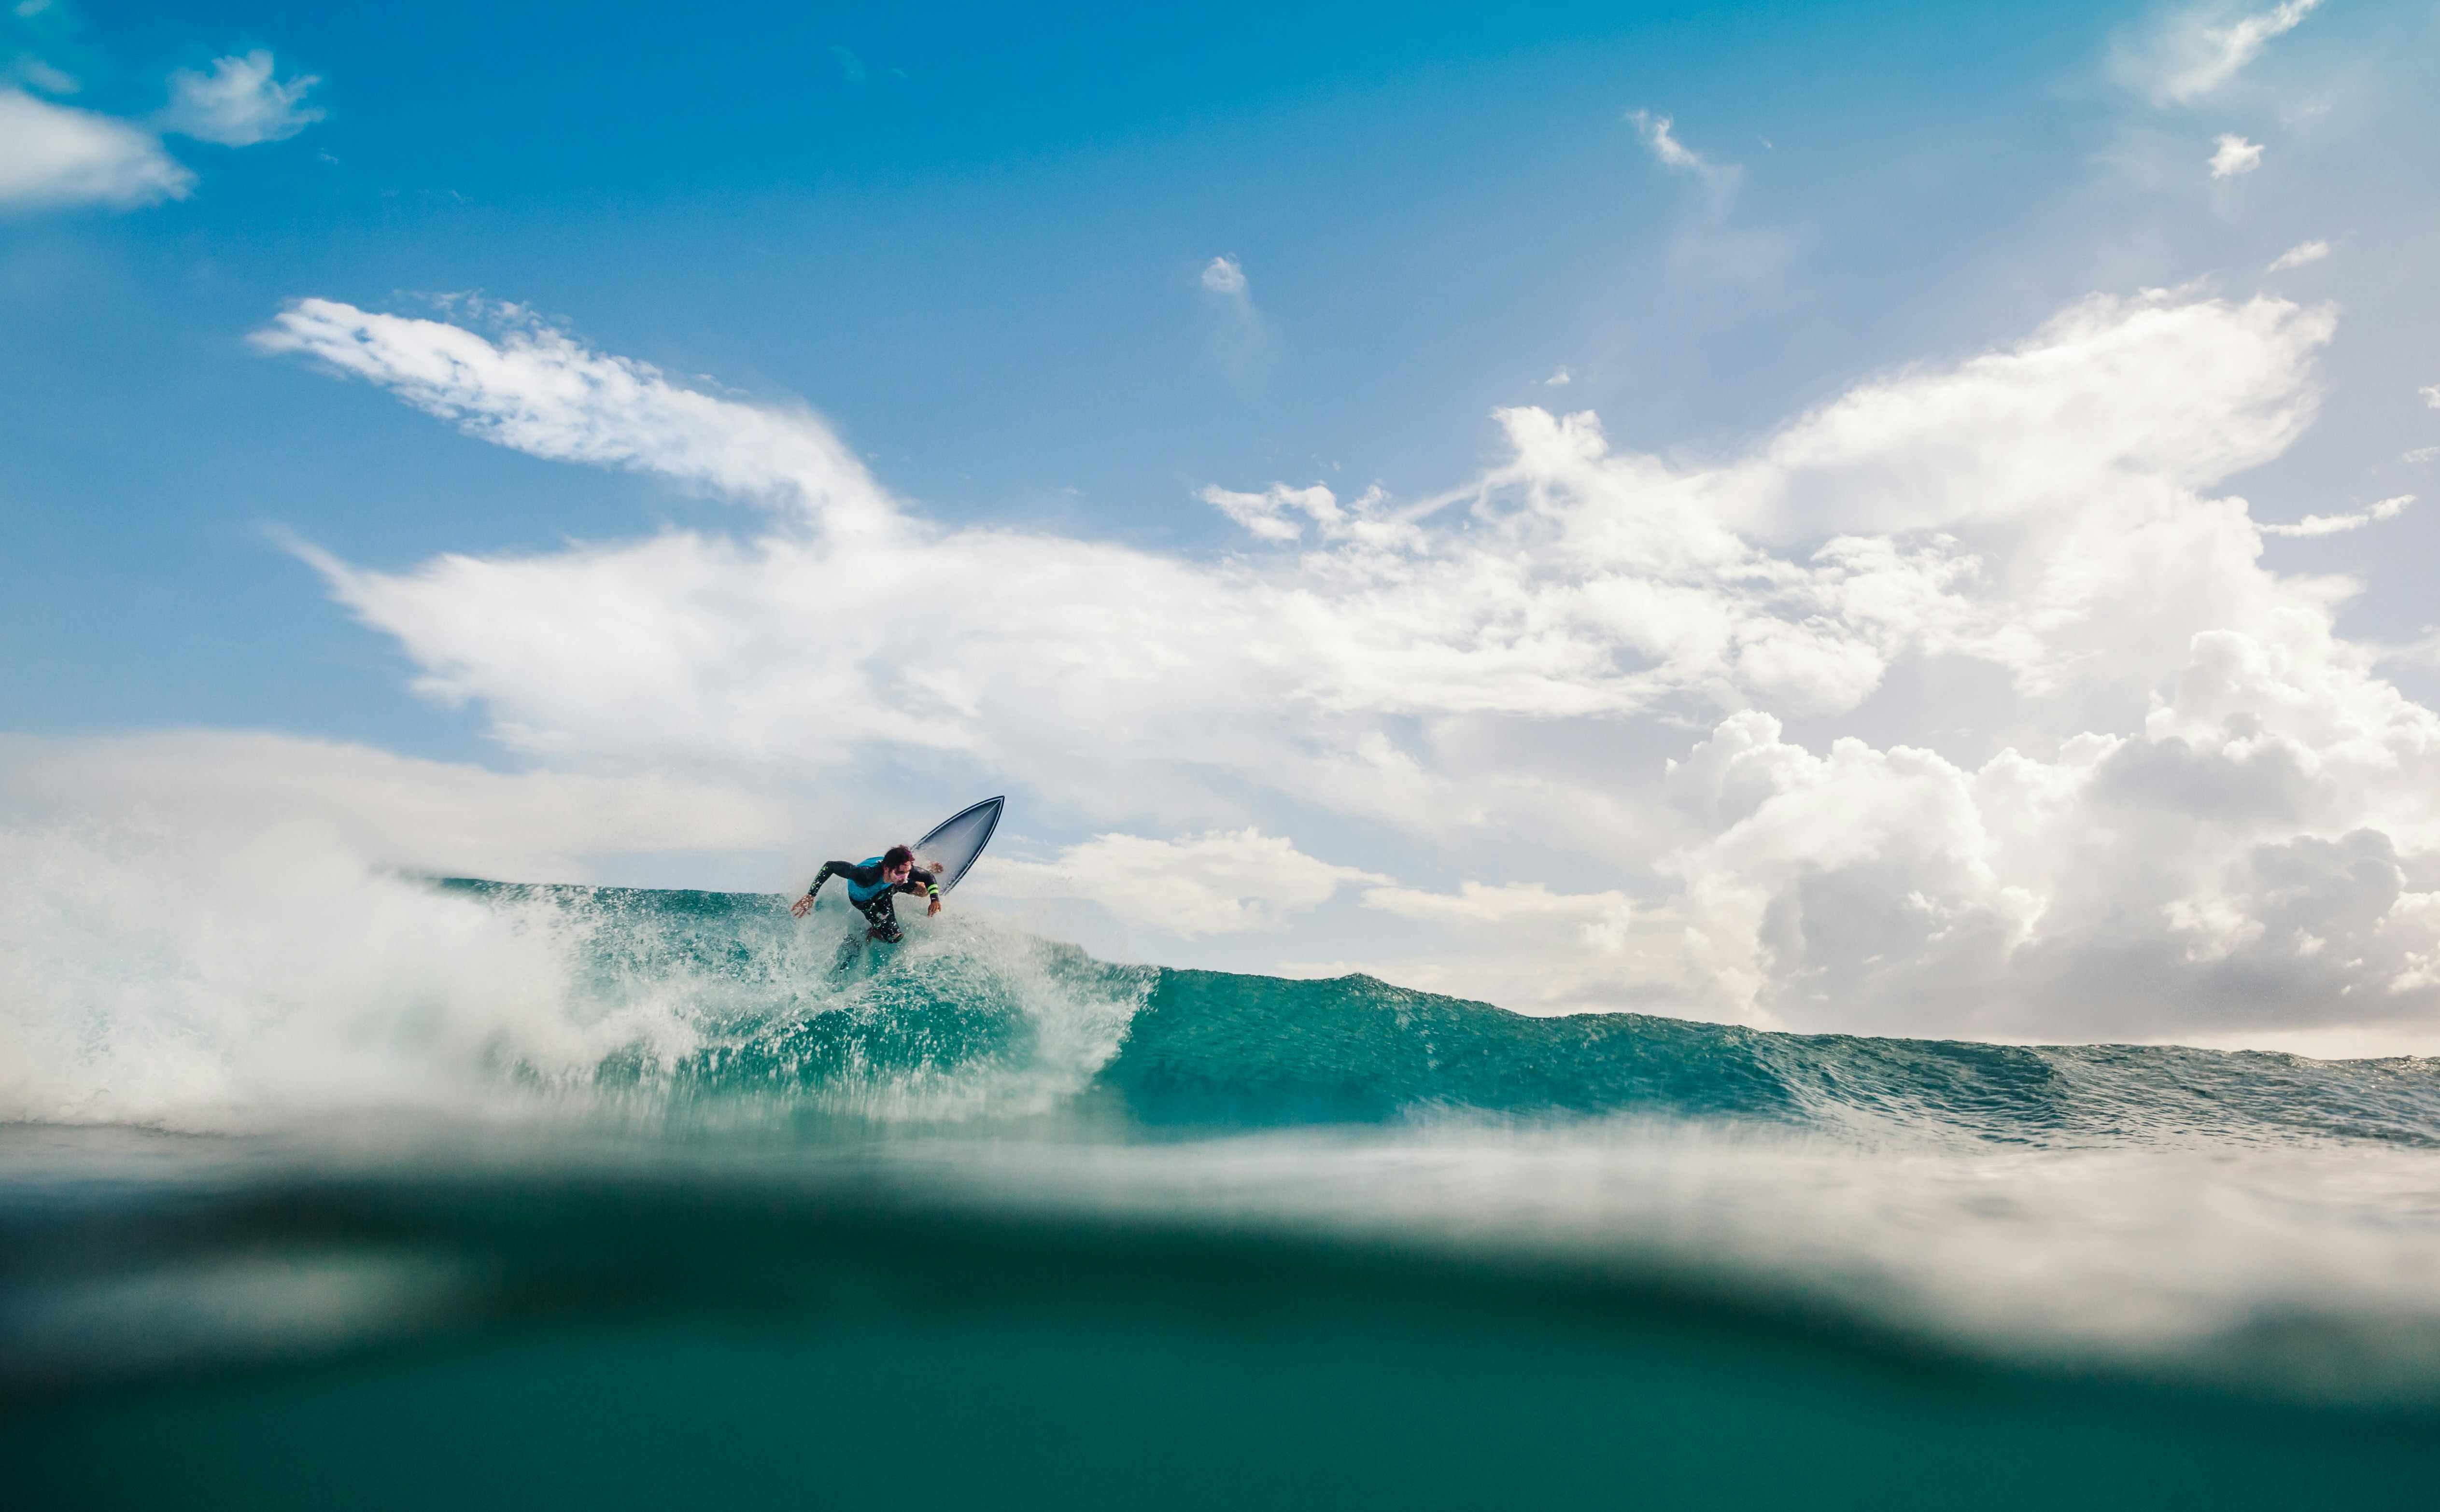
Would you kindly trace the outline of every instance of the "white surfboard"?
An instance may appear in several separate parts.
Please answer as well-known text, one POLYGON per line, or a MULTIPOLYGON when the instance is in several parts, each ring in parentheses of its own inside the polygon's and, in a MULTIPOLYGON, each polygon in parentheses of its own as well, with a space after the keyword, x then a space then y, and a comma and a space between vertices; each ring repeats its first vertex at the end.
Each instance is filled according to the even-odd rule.
POLYGON ((960 881, 988 844, 1001 816, 1005 795, 990 798, 967 808, 932 829, 912 846, 918 866, 933 874, 944 895, 960 881))

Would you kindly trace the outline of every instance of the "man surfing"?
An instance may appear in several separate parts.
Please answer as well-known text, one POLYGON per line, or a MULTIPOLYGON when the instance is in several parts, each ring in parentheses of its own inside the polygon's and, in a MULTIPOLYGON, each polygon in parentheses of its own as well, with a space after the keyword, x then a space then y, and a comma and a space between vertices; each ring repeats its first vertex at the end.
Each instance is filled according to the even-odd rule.
POLYGON ((934 873, 914 867, 912 851, 902 844, 858 864, 835 861, 825 862, 806 893, 791 906, 792 915, 801 919, 814 907, 816 896, 827 879, 836 875, 847 881, 851 903, 863 915, 869 924, 868 938, 896 944, 904 937, 894 916, 894 896, 900 893, 929 898, 927 916, 939 914, 942 906, 940 887, 934 873))

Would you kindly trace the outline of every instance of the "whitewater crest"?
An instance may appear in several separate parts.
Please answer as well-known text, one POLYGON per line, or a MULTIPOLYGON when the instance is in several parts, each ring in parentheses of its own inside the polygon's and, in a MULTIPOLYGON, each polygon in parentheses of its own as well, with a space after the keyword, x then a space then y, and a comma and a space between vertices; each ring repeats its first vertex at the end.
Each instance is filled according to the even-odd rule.
POLYGON ((19 878, 25 901, 0 927, 0 1122, 135 1125, 187 1132, 262 1132, 338 1115, 394 1113, 458 1118, 721 1123, 808 1112, 894 1123, 1037 1114, 1074 1095, 1117 1050, 1150 979, 963 911, 945 916, 895 951, 858 951, 840 911, 825 909, 801 927, 773 897, 507 884, 404 876, 370 865, 329 833, 295 825, 230 851, 208 851, 162 834, 84 828, 0 833, 0 863, 19 878))

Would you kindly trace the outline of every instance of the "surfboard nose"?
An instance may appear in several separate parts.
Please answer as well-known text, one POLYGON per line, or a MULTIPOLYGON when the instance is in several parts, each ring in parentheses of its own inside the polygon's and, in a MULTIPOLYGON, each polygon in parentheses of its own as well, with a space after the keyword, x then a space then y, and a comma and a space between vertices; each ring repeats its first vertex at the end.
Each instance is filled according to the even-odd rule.
POLYGON ((912 847, 939 880, 938 884, 944 895, 961 880, 992 838, 1005 805, 1005 795, 997 795, 969 806, 928 832, 912 847))

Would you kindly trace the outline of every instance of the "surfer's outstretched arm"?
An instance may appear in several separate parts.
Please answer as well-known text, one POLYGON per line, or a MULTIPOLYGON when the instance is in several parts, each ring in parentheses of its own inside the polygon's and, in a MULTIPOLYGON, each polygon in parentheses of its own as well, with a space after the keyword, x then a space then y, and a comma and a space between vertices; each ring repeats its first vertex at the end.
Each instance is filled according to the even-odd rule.
POLYGON ((823 864, 806 892, 792 905, 791 914, 800 919, 814 907, 816 898, 825 881, 834 875, 844 877, 853 885, 869 886, 882 880, 882 867, 830 860, 823 864))

